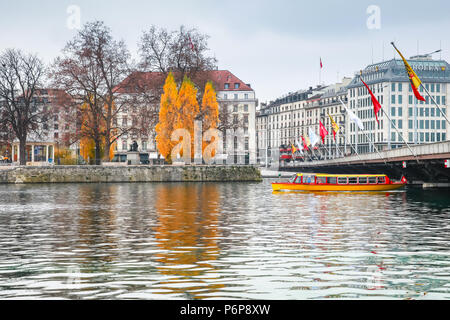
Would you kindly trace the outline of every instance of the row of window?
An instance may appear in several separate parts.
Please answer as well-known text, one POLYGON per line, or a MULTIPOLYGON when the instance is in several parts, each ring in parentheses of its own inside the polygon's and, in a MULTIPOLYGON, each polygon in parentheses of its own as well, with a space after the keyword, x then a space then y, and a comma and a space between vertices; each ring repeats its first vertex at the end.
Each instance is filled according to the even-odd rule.
MULTIPOLYGON (((411 95, 409 95, 408 98, 408 103, 411 104, 434 104, 432 100, 427 94, 425 97, 425 101, 419 100, 411 95)), ((394 104, 402 104, 403 102, 403 96, 401 95, 391 95, 391 103, 394 104)), ((441 96, 437 95, 439 96, 432 96, 435 102, 439 105, 445 105, 446 103, 446 96, 441 96)), ((381 100, 380 103, 382 103, 381 100)))
POLYGON ((377 176, 371 176, 349 177, 323 177, 309 176, 308 175, 301 177, 297 177, 294 183, 315 184, 373 184, 386 184, 386 178, 383 176, 375 177, 377 176))
MULTIPOLYGON (((239 98, 239 94, 235 93, 234 95, 233 93, 233 98, 234 100, 238 100, 239 98)), ((248 100, 249 98, 249 94, 245 93, 244 96, 243 94, 244 100, 248 100)), ((228 100, 229 99, 228 94, 224 94, 224 95, 223 99, 226 100, 228 100)), ((231 94, 230 97, 231 99, 231 94)))
MULTIPOLYGON (((446 121, 444 120, 416 120, 416 128, 419 129, 430 129, 445 130, 446 128, 446 121)), ((408 120, 408 129, 414 129, 414 124, 413 120, 408 120)), ((398 128, 402 129, 402 121, 398 119, 398 128)), ((392 121, 395 122, 395 120, 392 121)))

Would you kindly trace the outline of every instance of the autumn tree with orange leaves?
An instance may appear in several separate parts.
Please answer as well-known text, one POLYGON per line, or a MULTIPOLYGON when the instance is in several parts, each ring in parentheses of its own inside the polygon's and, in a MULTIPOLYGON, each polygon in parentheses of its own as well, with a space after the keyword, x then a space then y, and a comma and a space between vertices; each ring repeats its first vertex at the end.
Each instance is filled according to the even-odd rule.
POLYGON ((164 86, 160 105, 159 122, 156 126, 156 137, 157 147, 159 151, 169 163, 173 161, 170 157, 173 147, 179 142, 171 142, 171 136, 172 132, 177 129, 184 129, 188 130, 191 136, 191 157, 193 157, 194 147, 194 122, 197 118, 202 120, 203 132, 211 128, 216 128, 219 114, 219 106, 217 102, 215 89, 210 81, 206 84, 202 100, 201 109, 198 102, 197 97, 198 90, 189 78, 186 75, 178 92, 177 87, 173 74, 169 73, 164 86))
POLYGON ((178 92, 176 83, 172 73, 169 74, 166 79, 163 89, 163 93, 161 97, 159 116, 159 121, 155 128, 157 134, 156 138, 157 146, 159 151, 164 157, 166 159, 170 162, 170 153, 172 149, 175 144, 171 140, 171 133, 173 132, 176 119, 177 112, 176 108, 176 104, 178 96, 178 92))

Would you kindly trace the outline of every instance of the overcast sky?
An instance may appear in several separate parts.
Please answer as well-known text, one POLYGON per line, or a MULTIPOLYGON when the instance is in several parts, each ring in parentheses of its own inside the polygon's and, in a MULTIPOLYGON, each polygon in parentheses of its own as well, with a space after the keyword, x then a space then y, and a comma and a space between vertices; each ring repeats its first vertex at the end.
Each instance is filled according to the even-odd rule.
POLYGON ((443 0, 371 1, 337 1, 229 0, 223 1, 211 0, 169 1, 135 0, 120 1, 110 0, 41 0, 37 1, 23 0, 0 0, 1 7, 0 30, 0 50, 12 47, 39 54, 47 63, 51 62, 78 30, 67 27, 68 19, 74 16, 67 12, 68 6, 75 5, 80 9, 81 24, 95 20, 103 20, 111 29, 116 39, 124 39, 132 53, 137 57, 137 44, 143 31, 153 24, 171 29, 177 29, 181 24, 196 28, 210 36, 209 45, 212 53, 218 60, 219 69, 228 69, 243 81, 252 85, 260 102, 272 100, 287 93, 317 85, 319 81, 319 60, 321 56, 324 67, 321 74, 322 83, 331 84, 345 76, 350 76, 370 63, 393 58, 395 53, 389 43, 394 40, 401 51, 408 57, 420 53, 432 52, 442 47, 442 52, 433 56, 449 61, 450 2, 443 0), (376 11, 366 10, 373 5, 379 8, 379 21, 376 11))

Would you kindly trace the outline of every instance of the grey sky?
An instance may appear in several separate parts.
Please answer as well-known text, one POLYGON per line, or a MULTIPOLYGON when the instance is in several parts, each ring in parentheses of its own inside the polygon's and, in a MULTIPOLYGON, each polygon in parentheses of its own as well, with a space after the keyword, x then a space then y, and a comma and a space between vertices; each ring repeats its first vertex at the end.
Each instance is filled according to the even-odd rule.
POLYGON ((319 57, 323 60, 322 81, 327 84, 335 82, 345 76, 350 76, 370 63, 392 58, 394 53, 389 43, 393 39, 406 56, 416 55, 419 43, 419 53, 426 53, 439 49, 440 41, 443 50, 441 58, 449 61, 450 2, 446 1, 366 1, 291 1, 245 0, 210 1, 202 0, 180 1, 174 0, 168 1, 130 0, 126 1, 44 0, 38 1, 20 0, 10 1, 0 0, 2 14, 0 20, 0 51, 11 46, 25 51, 37 53, 47 62, 51 62, 60 52, 64 45, 77 32, 66 27, 69 15, 66 11, 69 5, 77 5, 81 10, 81 23, 102 19, 112 30, 115 37, 126 41, 131 52, 137 57, 137 43, 144 29, 153 24, 173 29, 182 24, 199 28, 201 32, 209 34, 211 51, 218 60, 220 69, 228 69, 245 82, 251 84, 261 102, 274 99, 286 93, 316 85, 319 80, 319 57), (370 15, 366 11, 371 4, 380 7, 381 29, 368 29, 366 22, 370 15))

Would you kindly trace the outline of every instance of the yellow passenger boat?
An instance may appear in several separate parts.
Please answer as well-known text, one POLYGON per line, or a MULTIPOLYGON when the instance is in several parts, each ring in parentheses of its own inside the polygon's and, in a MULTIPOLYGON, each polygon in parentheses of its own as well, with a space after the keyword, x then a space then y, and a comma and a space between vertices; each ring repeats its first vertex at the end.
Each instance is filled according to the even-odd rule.
POLYGON ((383 174, 326 174, 304 173, 299 173, 292 176, 289 181, 280 183, 278 182, 272 184, 273 191, 357 191, 385 191, 398 189, 406 185, 407 181, 405 177, 402 177, 401 181, 393 181, 383 174))

